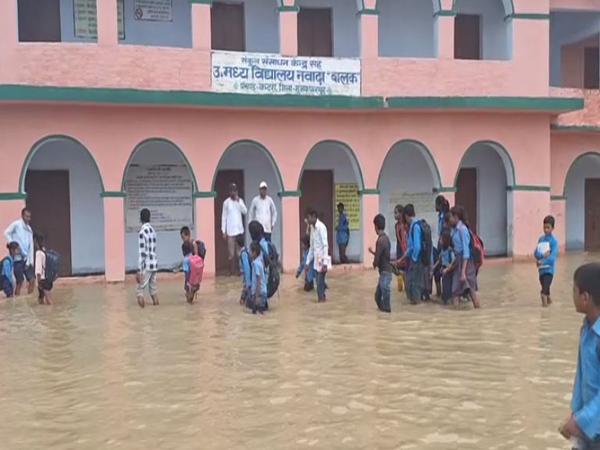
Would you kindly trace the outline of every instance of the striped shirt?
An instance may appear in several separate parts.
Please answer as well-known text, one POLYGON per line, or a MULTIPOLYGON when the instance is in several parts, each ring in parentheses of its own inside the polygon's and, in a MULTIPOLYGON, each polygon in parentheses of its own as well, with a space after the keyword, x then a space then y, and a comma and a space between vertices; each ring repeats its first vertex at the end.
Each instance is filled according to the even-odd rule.
POLYGON ((158 270, 157 264, 156 245, 156 233, 154 229, 149 223, 145 223, 142 227, 139 234, 139 263, 138 267, 140 272, 146 271, 155 272, 158 270))

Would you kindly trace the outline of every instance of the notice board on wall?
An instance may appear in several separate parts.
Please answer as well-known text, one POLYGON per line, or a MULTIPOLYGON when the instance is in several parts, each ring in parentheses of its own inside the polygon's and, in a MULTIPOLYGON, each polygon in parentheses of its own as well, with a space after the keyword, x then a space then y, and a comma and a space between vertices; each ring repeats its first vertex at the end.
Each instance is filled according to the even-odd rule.
POLYGON ((335 184, 334 217, 336 217, 336 226, 338 221, 337 204, 340 202, 344 204, 345 210, 349 224, 349 230, 360 230, 360 199, 358 189, 358 185, 354 183, 335 184))
POLYGON ((168 22, 172 21, 172 0, 134 0, 134 19, 140 21, 149 21, 168 22))
POLYGON ((435 199, 437 194, 431 192, 419 193, 408 193, 400 191, 395 191, 390 193, 386 217, 386 229, 393 242, 395 242, 395 221, 394 212, 395 206, 399 204, 404 206, 408 204, 413 204, 418 218, 426 220, 430 226, 432 231, 432 237, 435 243, 437 240, 437 214, 435 211, 435 199))
MULTIPOLYGON (((97 0, 73 0, 73 8, 74 20, 75 36, 82 38, 97 38, 97 0)), ((119 39, 125 39, 124 12, 124 0, 117 0, 118 26, 119 39)))
POLYGON ((148 208, 151 213, 151 222, 156 231, 166 231, 179 230, 184 226, 193 226, 193 202, 192 195, 193 185, 188 168, 184 165, 131 165, 128 170, 125 188, 127 193, 125 201, 126 228, 128 232, 137 231, 140 227, 140 211, 144 208, 148 208))

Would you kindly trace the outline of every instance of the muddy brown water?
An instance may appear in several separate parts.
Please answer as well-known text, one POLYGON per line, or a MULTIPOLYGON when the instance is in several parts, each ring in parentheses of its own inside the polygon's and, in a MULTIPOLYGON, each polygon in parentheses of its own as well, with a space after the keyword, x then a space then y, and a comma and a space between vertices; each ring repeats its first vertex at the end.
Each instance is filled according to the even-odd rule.
POLYGON ((553 289, 554 305, 545 310, 540 307, 538 281, 534 264, 488 263, 480 277, 483 310, 455 312, 433 304, 409 306, 403 295, 393 291, 393 313, 388 315, 377 313, 373 300, 377 274, 369 270, 330 275, 329 302, 314 304, 316 294, 306 294, 292 277, 284 277, 280 297, 271 301, 271 311, 263 317, 253 316, 238 306, 239 279, 206 280, 195 305, 186 305, 181 282, 159 282, 161 305, 141 310, 134 301, 134 285, 57 286, 54 293, 55 307, 40 307, 34 299, 0 300, 0 449, 70 449, 229 449, 569 449, 556 430, 568 409, 574 373, 581 318, 572 305, 572 271, 590 255, 570 255, 559 260, 553 289))

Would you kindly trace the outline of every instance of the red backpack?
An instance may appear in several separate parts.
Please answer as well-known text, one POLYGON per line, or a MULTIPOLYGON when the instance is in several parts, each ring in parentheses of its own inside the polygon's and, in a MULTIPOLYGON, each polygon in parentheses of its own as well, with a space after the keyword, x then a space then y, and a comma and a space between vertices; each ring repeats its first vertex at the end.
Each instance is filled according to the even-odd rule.
POLYGON ((470 243, 469 248, 471 255, 472 255, 476 270, 479 270, 484 263, 485 259, 485 251, 483 242, 479 236, 474 233, 469 228, 470 238, 470 243))
POLYGON ((189 266, 189 273, 188 284, 191 286, 198 286, 202 282, 204 266, 204 262, 202 258, 198 255, 191 255, 188 260, 189 266))

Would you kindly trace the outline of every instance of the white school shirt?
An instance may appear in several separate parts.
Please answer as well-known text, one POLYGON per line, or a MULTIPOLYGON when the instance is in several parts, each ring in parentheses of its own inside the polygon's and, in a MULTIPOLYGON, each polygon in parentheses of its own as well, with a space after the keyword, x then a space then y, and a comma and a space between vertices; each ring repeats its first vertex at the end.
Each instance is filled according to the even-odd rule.
POLYGON ((244 228, 242 216, 247 213, 247 209, 242 198, 237 201, 232 200, 231 198, 227 198, 223 204, 222 215, 222 224, 221 231, 228 236, 236 236, 244 233, 244 228))
POLYGON ((274 203, 271 197, 267 195, 264 200, 260 196, 256 196, 253 200, 249 212, 249 221, 256 220, 263 226, 265 233, 272 233, 272 229, 274 228, 277 218, 277 211, 274 203))
POLYGON ((310 248, 307 256, 306 265, 308 265, 313 261, 313 267, 318 271, 318 258, 323 258, 328 256, 328 234, 326 226, 321 221, 317 219, 315 226, 310 228, 310 248))
POLYGON ((31 226, 27 225, 22 218, 11 223, 4 233, 7 243, 16 242, 19 244, 19 254, 15 259, 16 261, 25 260, 27 266, 33 266, 34 262, 34 251, 33 232, 31 226))
POLYGON ((38 274, 39 275, 41 280, 45 280, 46 255, 44 251, 40 250, 39 249, 36 253, 35 258, 35 272, 36 278, 38 274))

